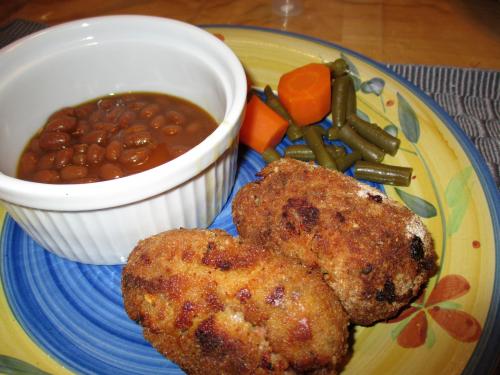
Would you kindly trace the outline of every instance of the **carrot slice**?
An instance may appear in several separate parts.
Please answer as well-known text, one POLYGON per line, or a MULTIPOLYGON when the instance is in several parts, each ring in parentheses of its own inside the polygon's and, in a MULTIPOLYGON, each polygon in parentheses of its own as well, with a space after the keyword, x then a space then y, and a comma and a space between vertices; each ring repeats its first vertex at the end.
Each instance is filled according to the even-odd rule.
POLYGON ((268 148, 276 146, 283 138, 288 126, 287 120, 283 118, 266 105, 258 96, 253 95, 247 105, 245 116, 239 135, 242 143, 261 153, 268 148))
POLYGON ((300 126, 305 126, 320 121, 330 112, 331 106, 331 83, 330 70, 326 65, 317 63, 311 63, 293 70, 281 76, 278 86, 278 95, 280 100, 296 123, 300 126))

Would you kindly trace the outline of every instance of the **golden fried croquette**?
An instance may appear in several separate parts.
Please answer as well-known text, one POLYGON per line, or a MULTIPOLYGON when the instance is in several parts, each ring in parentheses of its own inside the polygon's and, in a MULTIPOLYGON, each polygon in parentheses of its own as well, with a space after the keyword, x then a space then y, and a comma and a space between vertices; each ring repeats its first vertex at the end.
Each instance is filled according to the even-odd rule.
POLYGON ((281 159, 266 166, 259 174, 261 179, 244 186, 237 194, 233 202, 233 219, 241 237, 299 260, 305 265, 320 268, 325 280, 335 292, 353 323, 368 325, 393 316, 414 298, 435 271, 436 256, 430 235, 419 218, 407 208, 373 188, 343 174, 314 165, 290 159, 281 159))
POLYGON ((181 229, 162 233, 141 241, 131 253, 122 275, 122 289, 125 308, 130 318, 142 325, 145 338, 162 354, 177 364, 189 374, 250 374, 315 372, 320 373, 335 373, 335 367, 345 359, 348 343, 348 317, 333 293, 323 281, 318 271, 311 270, 286 257, 273 254, 260 246, 247 244, 221 230, 185 230, 181 229))

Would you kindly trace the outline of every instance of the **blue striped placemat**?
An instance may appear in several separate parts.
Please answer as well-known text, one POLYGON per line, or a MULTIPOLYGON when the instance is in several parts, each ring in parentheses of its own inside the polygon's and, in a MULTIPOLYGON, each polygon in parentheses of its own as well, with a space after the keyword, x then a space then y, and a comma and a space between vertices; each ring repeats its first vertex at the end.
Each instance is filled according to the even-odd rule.
POLYGON ((388 65, 388 67, 420 88, 445 110, 472 141, 483 157, 491 172, 498 187, 500 187, 500 72, 498 71, 469 68, 462 68, 435 66, 411 65, 388 65))

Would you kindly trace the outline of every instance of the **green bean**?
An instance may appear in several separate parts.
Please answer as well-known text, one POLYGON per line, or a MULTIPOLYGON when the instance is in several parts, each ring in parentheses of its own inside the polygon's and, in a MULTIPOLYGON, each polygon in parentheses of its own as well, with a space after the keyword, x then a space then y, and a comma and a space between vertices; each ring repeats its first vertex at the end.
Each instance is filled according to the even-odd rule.
POLYGON ((346 114, 347 118, 351 115, 356 114, 357 108, 357 100, 355 88, 353 79, 351 78, 349 81, 348 94, 346 106, 346 114))
POLYGON ((381 162, 384 158, 385 154, 383 150, 368 141, 362 137, 349 125, 345 125, 339 129, 330 128, 328 134, 328 139, 333 140, 338 139, 345 143, 353 149, 357 150, 361 153, 363 160, 375 162, 381 162))
POLYGON ((331 154, 334 159, 336 159, 342 157, 346 155, 346 150, 343 146, 331 145, 327 145, 326 147, 328 152, 331 154))
POLYGON ((333 126, 329 128, 327 132, 327 139, 332 140, 339 140, 340 132, 340 128, 333 126))
POLYGON ((285 150, 284 156, 290 158, 296 159, 304 161, 314 161, 315 157, 314 153, 310 147, 306 145, 300 144, 296 145, 292 145, 288 146, 285 150))
POLYGON ((333 126, 342 127, 346 122, 346 117, 347 103, 349 92, 349 87, 351 83, 352 79, 349 75, 343 75, 333 80, 332 89, 332 103, 331 107, 332 115, 332 120, 333 126))
POLYGON ((272 89, 269 85, 266 85, 264 91, 266 98, 265 102, 268 106, 285 119, 287 120, 288 126, 286 134, 291 141, 296 141, 302 137, 302 130, 295 122, 288 112, 281 103, 278 98, 274 93, 272 89))
POLYGON ((338 169, 343 172, 349 168, 356 162, 362 158, 362 156, 360 152, 356 150, 355 150, 350 153, 335 160, 337 165, 338 169))
POLYGON ((303 128, 303 135, 306 142, 313 151, 315 158, 319 165, 331 169, 337 169, 335 162, 332 156, 328 153, 324 144, 321 136, 314 126, 308 126, 303 128))
POLYGON ((347 74, 349 68, 347 63, 343 59, 339 58, 332 62, 325 63, 329 68, 334 78, 338 78, 339 77, 347 74))
POLYGON ((389 165, 385 164, 362 161, 357 161, 354 166, 354 175, 355 177, 379 183, 400 186, 409 186, 413 170, 412 168, 389 165))
MULTIPOLYGON (((296 145, 291 145, 286 148, 284 156, 287 157, 296 159, 304 161, 315 161, 315 154, 309 146, 302 144, 296 145)), ((334 145, 325 145, 326 149, 328 152, 335 160, 346 155, 346 151, 343 147, 334 145)))
POLYGON ((312 125, 318 133, 319 134, 323 137, 323 136, 327 136, 327 130, 320 125, 312 125))
POLYGON ((281 156, 274 148, 270 147, 265 150, 264 151, 261 155, 262 157, 266 163, 270 163, 277 160, 281 158, 281 156))
POLYGON ((397 152, 399 148, 400 143, 399 139, 391 135, 375 124, 370 123, 360 118, 357 115, 353 114, 348 117, 349 124, 356 130, 356 132, 360 135, 389 154, 394 156, 397 152))

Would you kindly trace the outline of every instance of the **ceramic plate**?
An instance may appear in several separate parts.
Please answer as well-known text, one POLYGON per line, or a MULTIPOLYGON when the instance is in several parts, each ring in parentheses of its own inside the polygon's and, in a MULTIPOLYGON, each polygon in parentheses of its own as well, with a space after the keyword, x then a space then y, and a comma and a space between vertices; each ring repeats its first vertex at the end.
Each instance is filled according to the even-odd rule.
MULTIPOLYGON (((360 55, 323 41, 289 33, 255 28, 210 26, 209 31, 219 34, 241 59, 254 85, 261 88, 266 84, 276 87, 280 74, 310 62, 330 61, 342 56, 350 65, 357 87, 359 114, 401 138, 402 146, 396 157, 387 157, 386 163, 413 167, 415 176, 409 188, 379 187, 421 216, 432 233, 440 260, 440 271, 430 282, 424 295, 397 319, 371 327, 355 329, 353 354, 342 374, 434 374, 487 373, 496 361, 499 332, 493 328, 499 323, 499 238, 498 192, 482 159, 467 138, 442 110, 420 91, 380 65, 360 55)), ((121 266, 91 266, 66 261, 51 254, 33 242, 7 214, 0 210, 0 219, 3 223, 0 241, 1 262, 0 309, 0 373, 16 370, 32 373, 98 373, 115 374, 182 373, 180 369, 157 353, 143 338, 141 329, 124 312, 120 289, 121 266)), ((260 156, 242 147, 235 190, 255 178, 255 173, 264 166, 260 156)), ((231 198, 212 226, 236 233, 230 214, 231 198)))

